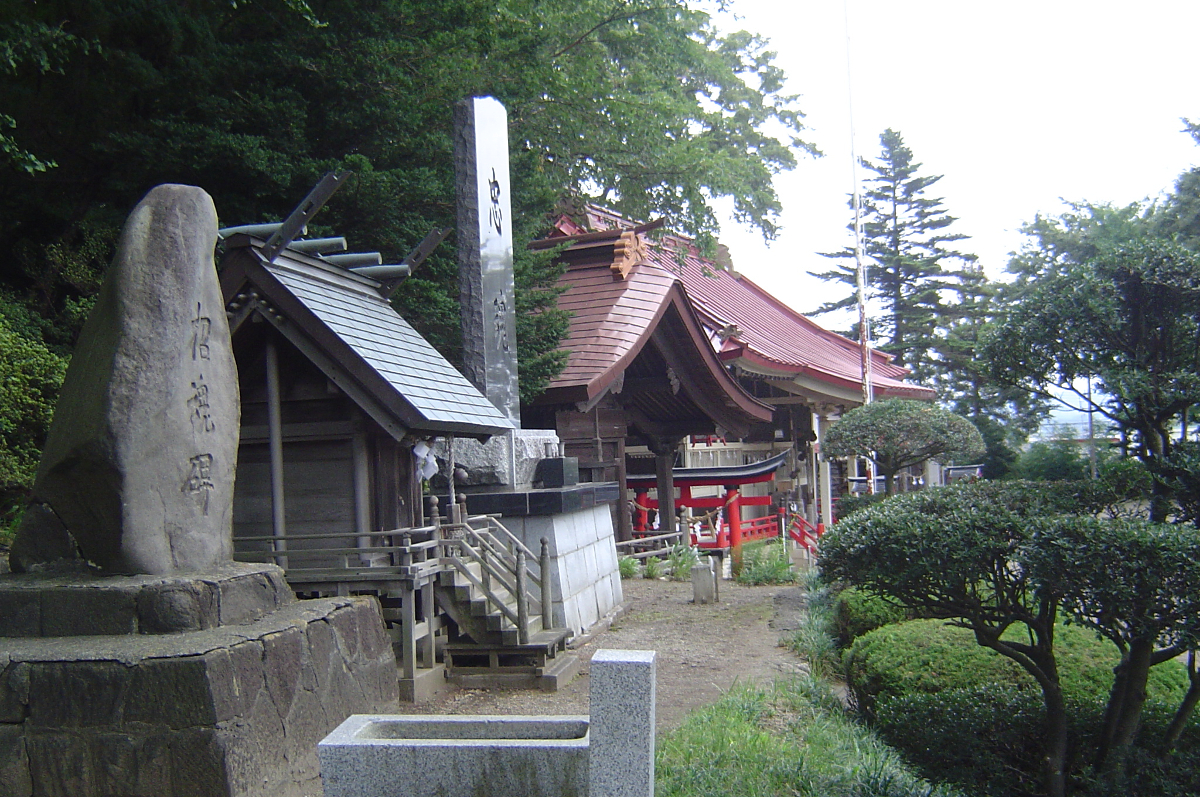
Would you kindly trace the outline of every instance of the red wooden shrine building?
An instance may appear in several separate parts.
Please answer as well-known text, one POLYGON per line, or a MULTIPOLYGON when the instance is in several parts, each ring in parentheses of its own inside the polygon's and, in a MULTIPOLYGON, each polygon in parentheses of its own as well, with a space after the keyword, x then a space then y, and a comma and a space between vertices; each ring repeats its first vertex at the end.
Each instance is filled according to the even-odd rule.
MULTIPOLYGON (((676 494, 676 506, 701 510, 724 509, 727 530, 720 540, 699 540, 701 545, 726 545, 758 533, 770 496, 749 494, 748 486, 774 481, 776 495, 797 508, 789 523, 800 537, 831 521, 833 467, 819 452, 825 430, 845 411, 861 403, 861 358, 857 343, 820 327, 739 274, 701 256, 688 239, 667 235, 653 241, 657 224, 640 225, 593 205, 559 218, 554 236, 534 246, 566 246, 561 258, 567 267, 559 306, 574 313, 565 348, 571 351, 568 366, 536 404, 525 409, 526 424, 556 429, 568 449, 595 478, 620 481, 630 512, 622 513, 621 540, 643 531, 645 509, 658 508, 647 492, 653 486, 657 495, 676 494), (695 468, 687 442, 694 435, 718 437, 725 461, 695 468), (640 473, 629 451, 642 444, 649 448, 655 463, 655 475, 640 473), (692 495, 701 485, 725 489, 722 496, 692 495), (738 471, 765 461, 776 463, 766 473, 738 471)), ((933 390, 904 381, 907 371, 891 362, 891 355, 872 351, 874 396, 933 399, 933 390)), ((844 476, 855 475, 852 462, 844 476)))

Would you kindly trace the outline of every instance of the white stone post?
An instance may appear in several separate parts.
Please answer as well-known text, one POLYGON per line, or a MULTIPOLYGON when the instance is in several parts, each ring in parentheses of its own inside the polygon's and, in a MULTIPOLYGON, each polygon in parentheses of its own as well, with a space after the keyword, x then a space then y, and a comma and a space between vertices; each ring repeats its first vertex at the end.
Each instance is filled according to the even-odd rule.
POLYGON ((828 530, 832 525, 832 492, 830 463, 824 449, 828 416, 824 415, 814 415, 814 422, 819 444, 818 462, 819 466, 819 483, 821 510, 820 520, 828 530))
POLYGON ((589 773, 590 797, 653 797, 654 789, 656 652, 640 650, 598 650, 591 659, 590 674, 589 773))

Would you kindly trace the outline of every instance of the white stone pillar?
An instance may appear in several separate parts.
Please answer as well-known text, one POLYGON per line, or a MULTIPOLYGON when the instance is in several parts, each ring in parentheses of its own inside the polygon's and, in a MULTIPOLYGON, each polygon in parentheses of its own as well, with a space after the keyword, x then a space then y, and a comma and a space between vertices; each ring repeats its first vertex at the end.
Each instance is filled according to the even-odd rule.
POLYGON ((940 463, 933 460, 928 460, 925 464, 925 488, 939 486, 943 485, 942 476, 942 469, 940 463))
POLYGON ((653 797, 654 789, 656 652, 644 650, 599 650, 592 656, 590 667, 589 774, 590 797, 653 797))
POLYGON ((824 415, 814 415, 814 420, 819 446, 818 459, 820 500, 821 506, 820 521, 827 528, 832 527, 832 499, 831 470, 830 463, 825 453, 824 448, 828 417, 824 415))

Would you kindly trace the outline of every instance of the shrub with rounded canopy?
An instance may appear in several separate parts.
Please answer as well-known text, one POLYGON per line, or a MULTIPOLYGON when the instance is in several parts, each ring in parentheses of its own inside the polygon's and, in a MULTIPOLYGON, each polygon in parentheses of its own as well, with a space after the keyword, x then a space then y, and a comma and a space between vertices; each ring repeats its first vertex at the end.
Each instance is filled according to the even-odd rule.
POLYGON ((871 459, 884 477, 888 493, 894 492, 894 476, 902 469, 938 457, 950 459, 972 460, 982 456, 986 448, 984 440, 976 427, 966 419, 935 405, 907 399, 891 399, 861 406, 846 413, 830 430, 824 442, 826 455, 836 457, 863 456, 871 459))

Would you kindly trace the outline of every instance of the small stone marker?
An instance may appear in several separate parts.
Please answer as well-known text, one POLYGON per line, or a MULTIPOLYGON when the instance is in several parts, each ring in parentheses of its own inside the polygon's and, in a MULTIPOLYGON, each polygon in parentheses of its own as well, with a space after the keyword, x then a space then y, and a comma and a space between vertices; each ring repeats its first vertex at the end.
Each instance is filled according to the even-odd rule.
POLYGON ((31 501, 11 551, 13 570, 28 571, 42 565, 89 562, 111 573, 162 575, 203 570, 230 561, 233 486, 240 418, 237 372, 213 258, 217 232, 216 212, 209 194, 194 186, 160 185, 148 193, 127 219, 116 257, 74 352, 43 454, 31 501))
POLYGON ((693 587, 694 603, 702 605, 717 602, 716 581, 716 575, 713 569, 712 557, 706 556, 691 568, 691 578, 693 587))
POLYGON ((654 797, 656 652, 639 650, 598 650, 590 661, 590 731, 589 760, 590 797, 654 797))

